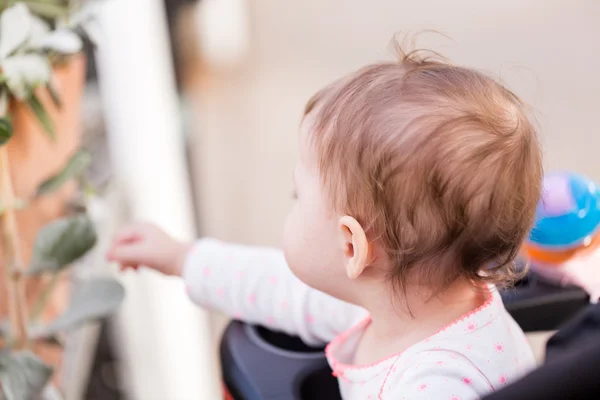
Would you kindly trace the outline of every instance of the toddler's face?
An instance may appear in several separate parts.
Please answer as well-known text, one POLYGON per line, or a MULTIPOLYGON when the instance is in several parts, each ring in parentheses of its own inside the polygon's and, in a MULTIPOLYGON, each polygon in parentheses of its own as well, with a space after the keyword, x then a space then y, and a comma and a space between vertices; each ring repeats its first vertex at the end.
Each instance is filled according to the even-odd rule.
POLYGON ((296 196, 295 203, 287 219, 284 232, 284 249, 287 262, 294 273, 304 282, 310 286, 339 298, 347 297, 343 293, 344 283, 348 281, 343 262, 344 262, 342 236, 339 223, 340 215, 333 210, 330 202, 327 198, 318 173, 316 158, 311 149, 308 142, 308 131, 313 123, 308 115, 302 124, 299 139, 300 160, 296 166, 294 173, 295 192, 296 196))

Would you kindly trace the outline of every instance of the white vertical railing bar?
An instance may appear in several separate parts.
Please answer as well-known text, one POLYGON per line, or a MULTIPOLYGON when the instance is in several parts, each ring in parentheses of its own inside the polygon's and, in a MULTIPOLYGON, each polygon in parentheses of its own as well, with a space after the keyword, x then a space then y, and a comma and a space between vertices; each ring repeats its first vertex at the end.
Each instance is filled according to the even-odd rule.
MULTIPOLYGON (((163 0, 110 0, 102 4, 99 20, 102 34, 98 50, 98 71, 112 159, 118 183, 124 192, 133 219, 155 222, 177 237, 191 239, 194 235, 194 220, 187 172, 185 166, 183 141, 163 5, 163 0)), ((138 274, 130 273, 123 277, 127 292, 126 300, 117 318, 117 331, 124 380, 132 400, 213 400, 219 398, 219 393, 207 314, 190 305, 180 281, 160 277, 148 271, 142 271, 138 274)))

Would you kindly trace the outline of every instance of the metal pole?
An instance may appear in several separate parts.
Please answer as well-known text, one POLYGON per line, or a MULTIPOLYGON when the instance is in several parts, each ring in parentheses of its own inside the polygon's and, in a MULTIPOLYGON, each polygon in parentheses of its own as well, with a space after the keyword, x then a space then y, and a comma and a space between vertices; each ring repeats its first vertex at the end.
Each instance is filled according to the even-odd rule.
MULTIPOLYGON (((194 222, 188 176, 185 166, 183 141, 165 19, 163 0, 108 0, 102 7, 99 19, 102 27, 102 38, 98 51, 98 73, 112 157, 118 182, 124 190, 133 219, 155 222, 178 238, 191 239, 194 235, 194 222)), ((132 399, 147 400, 175 400, 218 399, 220 395, 207 314, 191 305, 179 280, 160 277, 149 271, 142 271, 138 274, 129 273, 123 279, 127 292, 127 298, 117 319, 117 330, 125 383, 132 399)))

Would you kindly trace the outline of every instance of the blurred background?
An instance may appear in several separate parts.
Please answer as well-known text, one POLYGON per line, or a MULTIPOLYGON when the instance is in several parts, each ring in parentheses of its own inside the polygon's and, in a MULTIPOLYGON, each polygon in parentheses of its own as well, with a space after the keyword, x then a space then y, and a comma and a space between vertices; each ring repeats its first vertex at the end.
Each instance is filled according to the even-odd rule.
MULTIPOLYGON (((270 0, 106 0, 100 8, 101 38, 97 51, 88 50, 88 68, 83 113, 86 141, 94 153, 94 172, 108 184, 100 205, 105 223, 99 250, 105 249, 114 230, 124 221, 144 219, 156 222, 178 237, 213 236, 227 241, 278 246, 283 223, 291 202, 291 175, 296 157, 296 134, 304 104, 313 93, 327 83, 368 63, 394 58, 389 45, 394 33, 434 30, 446 35, 423 34, 417 45, 438 51, 456 63, 476 68, 498 77, 533 108, 540 127, 547 168, 575 170, 600 181, 600 163, 596 161, 600 139, 596 122, 600 100, 600 2, 593 0, 453 0, 376 0, 308 0, 289 2, 270 0)), ((65 362, 69 399, 187 400, 220 398, 216 347, 226 319, 195 309, 186 298, 180 282, 146 272, 120 275, 128 295, 117 317, 84 331, 73 341, 65 362)), ((539 356, 543 338, 531 338, 539 356)))

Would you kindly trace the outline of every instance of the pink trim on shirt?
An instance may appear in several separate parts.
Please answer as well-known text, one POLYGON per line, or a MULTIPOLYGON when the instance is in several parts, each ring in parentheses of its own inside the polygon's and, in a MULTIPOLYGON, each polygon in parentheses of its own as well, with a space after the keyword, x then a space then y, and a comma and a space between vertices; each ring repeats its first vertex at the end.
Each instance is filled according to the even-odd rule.
MULTIPOLYGON (((333 354, 334 348, 344 343, 350 336, 358 331, 365 330, 371 321, 371 316, 367 317, 351 328, 338 336, 326 346, 325 352, 327 358, 330 362, 332 367, 334 376, 344 376, 345 370, 361 370, 374 367, 389 361, 393 358, 401 356, 403 352, 395 353, 390 356, 370 364, 364 365, 359 365, 345 364, 338 361, 333 354)), ((487 286, 487 297, 484 303, 478 307, 439 329, 438 331, 419 342, 414 344, 428 341, 432 338, 445 331, 451 327, 483 311, 494 303, 497 298, 493 295, 491 287, 487 286)))
MULTIPOLYGON (((368 325, 371 321, 371 317, 367 316, 361 321, 346 331, 339 335, 326 346, 325 351, 326 357, 331 361, 333 370, 334 376, 343 375, 343 371, 347 369, 357 369, 368 368, 377 365, 385 360, 378 361, 372 364, 363 366, 355 366, 348 364, 344 364, 339 362, 333 357, 332 352, 333 351, 332 347, 345 342, 350 335, 358 331, 364 330, 368 325)), ((393 355, 388 358, 395 357, 393 355)))
POLYGON ((427 340, 445 331, 451 327, 472 317, 481 312, 493 304, 497 299, 492 292, 491 286, 486 286, 486 295, 487 297, 485 302, 478 307, 455 320, 441 328, 435 333, 427 338, 427 340))

